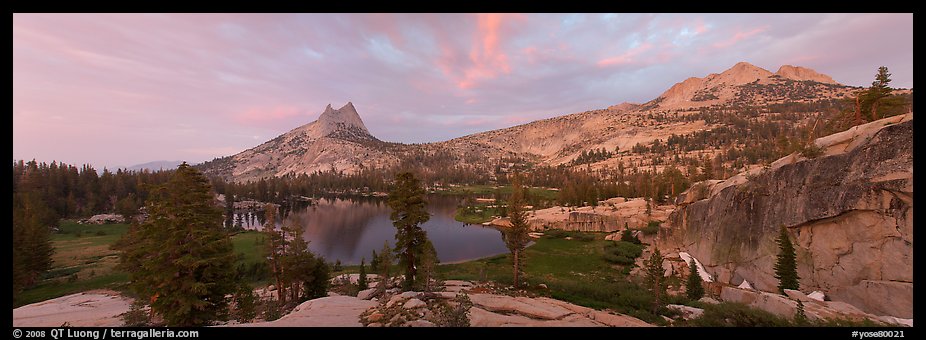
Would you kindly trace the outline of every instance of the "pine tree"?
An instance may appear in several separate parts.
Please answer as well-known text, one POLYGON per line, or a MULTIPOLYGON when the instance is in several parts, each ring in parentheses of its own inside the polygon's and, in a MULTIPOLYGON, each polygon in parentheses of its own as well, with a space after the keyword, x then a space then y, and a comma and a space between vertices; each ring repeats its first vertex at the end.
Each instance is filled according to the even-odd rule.
POLYGON ((366 271, 365 258, 362 258, 359 271, 358 284, 358 289, 360 290, 364 290, 368 289, 368 285, 366 271))
POLYGON ((503 235, 505 243, 512 255, 513 261, 513 283, 515 288, 520 287, 520 275, 522 271, 523 264, 520 254, 530 241, 529 234, 529 227, 523 201, 523 189, 521 185, 521 179, 519 174, 516 172, 512 178, 512 193, 508 203, 508 210, 511 226, 503 231, 503 235))
POLYGON ((663 276, 664 272, 662 265, 664 259, 657 247, 645 262, 645 280, 646 288, 651 292, 653 299, 653 313, 656 313, 659 308, 662 307, 666 294, 666 284, 663 276))
POLYGON ((424 246, 424 250, 420 257, 421 263, 421 275, 424 283, 419 285, 423 287, 425 292, 431 292, 431 281, 435 273, 436 265, 440 262, 437 256, 436 250, 430 240, 427 240, 424 246))
POLYGON ((795 290, 799 289, 799 278, 796 269, 796 253, 786 228, 781 226, 779 236, 776 241, 779 248, 779 253, 777 256, 777 260, 774 266, 775 276, 779 281, 778 289, 780 293, 784 294, 784 289, 791 289, 795 290))
POLYGON ((267 241, 265 253, 270 265, 271 272, 275 280, 281 304, 285 304, 286 296, 286 286, 284 283, 284 268, 282 261, 283 254, 285 247, 284 243, 285 239, 280 231, 276 229, 276 207, 271 204, 266 204, 264 208, 266 221, 263 228, 263 232, 267 237, 267 241))
POLYGON ((213 205, 210 184, 204 176, 185 163, 178 167, 168 182, 151 193, 147 207, 149 218, 142 224, 134 226, 120 241, 117 247, 123 250, 119 267, 131 275, 130 287, 139 295, 151 301, 150 306, 169 326, 203 326, 227 317, 229 300, 226 296, 234 293, 238 285, 233 265, 237 258, 229 239, 222 229, 222 211, 213 205))
POLYGON ((224 224, 225 228, 230 229, 234 228, 234 196, 230 190, 227 190, 225 196, 225 222, 224 224))
POLYGON ((374 249, 372 252, 372 256, 370 266, 371 270, 375 272, 379 269, 379 256, 374 249))
POLYGON ((13 192, 13 234, 12 238, 13 258, 13 298, 15 302, 19 293, 24 289, 36 283, 40 274, 46 271, 51 267, 52 261, 51 257, 54 251, 50 241, 50 228, 57 225, 57 217, 35 193, 29 192, 20 194, 13 192))
POLYGON ((700 275, 695 262, 693 256, 689 264, 690 274, 687 281, 686 288, 686 294, 689 299, 693 300, 697 300, 701 299, 704 295, 703 280, 700 275))
POLYGON ((867 93, 866 101, 869 103, 871 112, 871 120, 876 120, 880 118, 877 112, 881 100, 889 96, 889 95, 892 90, 888 85, 891 81, 890 77, 891 75, 888 71, 888 67, 880 66, 876 75, 876 79, 872 84, 867 93))
POLYGON ((390 271, 393 264, 393 250, 389 246, 388 241, 384 241, 384 245, 379 255, 378 259, 379 268, 377 268, 381 278, 380 284, 377 288, 380 295, 384 294, 391 277, 390 271))
POLYGON ((395 237, 396 241, 395 250, 399 257, 399 264, 405 268, 405 279, 403 283, 403 289, 408 290, 415 286, 417 269, 420 264, 420 257, 424 249, 424 245, 427 240, 427 235, 420 225, 429 220, 430 216, 426 209, 425 192, 417 178, 410 172, 396 174, 396 182, 388 196, 388 203, 392 211, 390 217, 397 230, 395 237))
POLYGON ((311 299, 326 296, 329 279, 329 269, 323 258, 315 255, 309 250, 307 241, 303 238, 304 230, 304 225, 294 220, 290 220, 283 229, 289 235, 283 239, 283 255, 281 259, 283 284, 288 286, 291 304, 296 304, 311 299))

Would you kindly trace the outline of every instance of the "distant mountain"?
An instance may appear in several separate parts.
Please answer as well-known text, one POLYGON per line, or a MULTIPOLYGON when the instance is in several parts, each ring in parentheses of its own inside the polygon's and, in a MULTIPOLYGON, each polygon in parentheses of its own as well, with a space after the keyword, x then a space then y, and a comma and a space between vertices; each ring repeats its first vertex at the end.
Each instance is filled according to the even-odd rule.
POLYGON ((746 62, 741 62, 719 74, 711 74, 703 78, 692 77, 674 85, 661 95, 642 107, 649 109, 678 109, 704 107, 727 104, 746 103, 753 105, 761 105, 789 101, 800 101, 806 99, 819 99, 846 96, 851 88, 835 82, 831 77, 818 73, 812 69, 787 65, 783 65, 776 74, 746 62))
MULTIPOLYGON (((352 103, 335 110, 329 104, 316 120, 239 154, 214 160, 199 166, 206 172, 238 181, 253 180, 263 177, 331 170, 353 173, 364 167, 384 168, 408 162, 425 165, 422 159, 441 159, 441 166, 449 164, 489 171, 505 159, 518 157, 540 165, 568 164, 584 152, 592 149, 629 150, 637 145, 647 145, 657 140, 667 141, 671 135, 684 136, 722 126, 726 123, 709 122, 702 117, 690 118, 705 109, 738 109, 784 103, 809 103, 847 97, 855 88, 836 83, 831 77, 803 67, 784 65, 775 73, 745 62, 741 62, 718 74, 689 78, 672 86, 658 97, 644 104, 624 103, 601 109, 566 115, 532 122, 508 128, 477 133, 441 142, 411 145, 383 142, 370 134, 352 103)), ((639 164, 642 160, 630 158, 639 164)), ((611 163, 620 161, 615 157, 611 163)))
POLYGON ((214 160, 201 165, 205 172, 234 179, 239 181, 291 174, 311 173, 317 171, 333 170, 352 172, 361 165, 382 167, 398 163, 398 158, 388 152, 391 148, 402 145, 383 142, 370 134, 352 103, 348 103, 336 111, 329 103, 317 120, 294 129, 260 145, 232 156, 214 160))
POLYGON ((169 170, 176 169, 184 161, 170 161, 163 160, 159 161, 156 161, 139 164, 128 167, 127 170, 132 171, 137 171, 145 169, 152 171, 165 170, 169 170))

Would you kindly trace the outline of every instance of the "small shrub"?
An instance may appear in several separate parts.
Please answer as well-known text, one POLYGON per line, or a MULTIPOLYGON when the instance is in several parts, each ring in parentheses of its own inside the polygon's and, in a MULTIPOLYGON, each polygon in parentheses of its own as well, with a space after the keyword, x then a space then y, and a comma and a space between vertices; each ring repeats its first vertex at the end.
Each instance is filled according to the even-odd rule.
POLYGON ((455 303, 455 307, 445 302, 442 304, 437 316, 435 324, 441 327, 470 327, 470 322, 469 317, 470 309, 473 305, 469 297, 465 293, 459 292, 453 300, 455 303))
POLYGON ((643 246, 629 242, 621 241, 617 241, 606 245, 604 250, 605 250, 603 257, 605 260, 614 263, 624 265, 632 265, 635 259, 642 255, 643 246))
POLYGON ((257 310, 258 298, 247 285, 243 285, 234 293, 233 298, 235 303, 234 316, 236 320, 242 323, 251 322, 257 315, 257 310))
POLYGON ((621 241, 627 242, 639 245, 643 243, 633 234, 633 232, 629 229, 624 229, 622 233, 621 234, 621 241))
POLYGON ((560 229, 554 229, 544 233, 547 237, 556 239, 559 238, 564 238, 568 236, 568 232, 565 231, 560 229))
POLYGON ((149 317, 149 313, 144 310, 145 305, 138 300, 136 300, 131 304, 130 310, 120 315, 123 321, 123 326, 128 327, 141 327, 150 326, 151 323, 149 317))
POLYGON ((821 156, 824 152, 823 148, 819 147, 814 143, 812 142, 802 147, 800 151, 803 156, 809 159, 812 159, 821 156))
POLYGON ((646 227, 640 230, 642 231, 644 235, 654 235, 658 233, 660 222, 656 221, 649 221, 649 222, 646 227))
POLYGON ((279 319, 282 315, 282 311, 283 307, 278 300, 270 298, 272 299, 264 300, 260 305, 260 314, 265 321, 273 321, 279 319))
POLYGON ((788 319, 780 317, 763 310, 752 308, 746 305, 738 303, 720 303, 722 304, 710 305, 705 306, 704 313, 699 317, 691 320, 686 324, 690 326, 709 327, 787 327, 792 325, 788 319))
POLYGON ((582 242, 589 242, 593 241, 596 237, 592 234, 580 233, 576 233, 571 237, 582 242))

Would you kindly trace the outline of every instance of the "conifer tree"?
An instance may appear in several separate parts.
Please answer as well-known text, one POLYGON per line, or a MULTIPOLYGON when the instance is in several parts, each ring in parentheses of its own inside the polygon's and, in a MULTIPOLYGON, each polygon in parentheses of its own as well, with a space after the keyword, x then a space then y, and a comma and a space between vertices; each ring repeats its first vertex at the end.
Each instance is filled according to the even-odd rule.
POLYGON ((503 231, 503 236, 507 247, 512 254, 513 264, 513 283, 515 288, 520 287, 520 276, 523 266, 521 253, 530 240, 529 235, 529 227, 526 214, 524 210, 523 191, 520 175, 516 172, 512 178, 512 193, 508 203, 508 212, 511 226, 503 231))
POLYGON ((424 245, 427 240, 427 235, 420 225, 429 220, 430 216, 426 209, 425 192, 419 180, 410 172, 396 174, 396 181, 388 197, 388 203, 392 211, 390 217, 397 230, 395 236, 396 242, 395 251, 399 256, 399 264, 405 268, 405 279, 403 283, 403 289, 411 289, 415 284, 417 269, 420 265, 420 257, 424 250, 424 245))
POLYGON ((284 243, 284 238, 281 232, 276 229, 276 207, 270 203, 265 206, 265 216, 266 220, 263 228, 263 232, 267 237, 268 241, 266 247, 267 247, 265 252, 270 266, 271 272, 276 282, 276 286, 281 304, 285 304, 286 294, 286 286, 284 283, 284 277, 285 271, 282 262, 284 243))
POLYGON ((370 267, 373 272, 375 272, 380 269, 379 268, 379 256, 374 249, 373 251, 372 249, 372 256, 371 260, 370 267))
POLYGON ((233 193, 229 190, 227 190, 225 196, 225 222, 224 224, 225 228, 230 229, 234 228, 234 197, 233 193))
POLYGON ((693 300, 697 300, 701 299, 704 295, 703 280, 700 275, 695 262, 694 258, 692 257, 689 264, 690 273, 686 285, 686 294, 689 299, 693 300))
POLYGON ((875 80, 872 84, 867 93, 866 101, 869 103, 871 112, 871 120, 876 120, 880 118, 877 112, 880 103, 882 99, 888 97, 892 90, 888 85, 891 81, 890 77, 891 75, 888 71, 888 67, 880 66, 875 80))
POLYGON ((304 225, 294 220, 290 220, 283 228, 288 236, 283 239, 283 255, 281 261, 283 277, 283 284, 288 286, 291 304, 295 304, 311 299, 326 296, 329 279, 329 272, 328 267, 323 258, 315 255, 308 249, 308 243, 303 237, 304 225))
POLYGON ((653 252, 649 258, 645 261, 645 278, 646 288, 651 292, 653 299, 653 313, 655 313, 663 304, 666 294, 666 284, 663 276, 664 272, 662 265, 663 260, 664 260, 658 248, 653 250, 653 252))
POLYGON ((781 226, 779 236, 776 241, 779 248, 779 253, 777 256, 777 260, 774 266, 775 276, 779 281, 778 289, 780 293, 784 294, 784 289, 791 289, 795 290, 799 289, 799 278, 796 269, 796 253, 786 228, 781 226))
POLYGON ((53 250, 50 240, 50 227, 57 225, 57 218, 54 214, 35 193, 28 192, 20 194, 13 192, 13 234, 12 238, 13 258, 13 298, 15 302, 19 293, 25 288, 31 286, 36 283, 40 274, 51 267, 53 250))
POLYGON ((393 251, 389 246, 388 241, 384 241, 384 245, 379 255, 378 259, 379 268, 377 268, 379 273, 381 277, 381 281, 378 287, 378 294, 382 295, 385 291, 390 280, 390 273, 394 258, 392 253, 393 251))
POLYGON ((368 289, 368 285, 366 271, 365 258, 362 258, 359 271, 358 284, 358 289, 360 290, 364 290, 368 289))
POLYGON ((421 277, 424 283, 419 285, 423 287, 425 292, 431 292, 431 281, 435 272, 436 266, 439 262, 437 255, 436 250, 430 240, 426 240, 424 247, 424 250, 421 256, 421 277))
POLYGON ((170 326, 202 326, 227 318, 229 297, 239 287, 233 266, 237 257, 228 236, 222 231, 222 212, 212 204, 211 188, 207 178, 185 163, 178 167, 168 182, 151 193, 147 207, 150 216, 144 223, 132 227, 119 243, 117 247, 123 250, 119 267, 131 275, 130 287, 140 296, 150 301, 151 308, 170 326))

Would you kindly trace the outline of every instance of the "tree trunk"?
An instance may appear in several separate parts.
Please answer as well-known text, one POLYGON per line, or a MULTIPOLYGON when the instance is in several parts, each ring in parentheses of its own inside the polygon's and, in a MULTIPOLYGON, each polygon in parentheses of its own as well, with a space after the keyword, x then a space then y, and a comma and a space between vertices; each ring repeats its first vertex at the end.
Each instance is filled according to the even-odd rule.
POLYGON ((862 123, 860 109, 860 98, 859 100, 860 95, 856 95, 856 106, 855 121, 855 125, 861 125, 862 123))
POLYGON ((877 112, 879 101, 880 100, 875 100, 873 104, 872 102, 872 121, 878 120, 879 118, 877 112))
POLYGON ((415 289, 412 287, 414 283, 417 271, 415 267, 415 257, 413 252, 409 251, 408 258, 409 260, 407 264, 408 268, 406 280, 409 281, 407 285, 410 289, 415 289))
POLYGON ((519 288, 519 250, 515 250, 513 253, 513 258, 514 270, 513 274, 514 282, 514 286, 516 289, 519 288))

